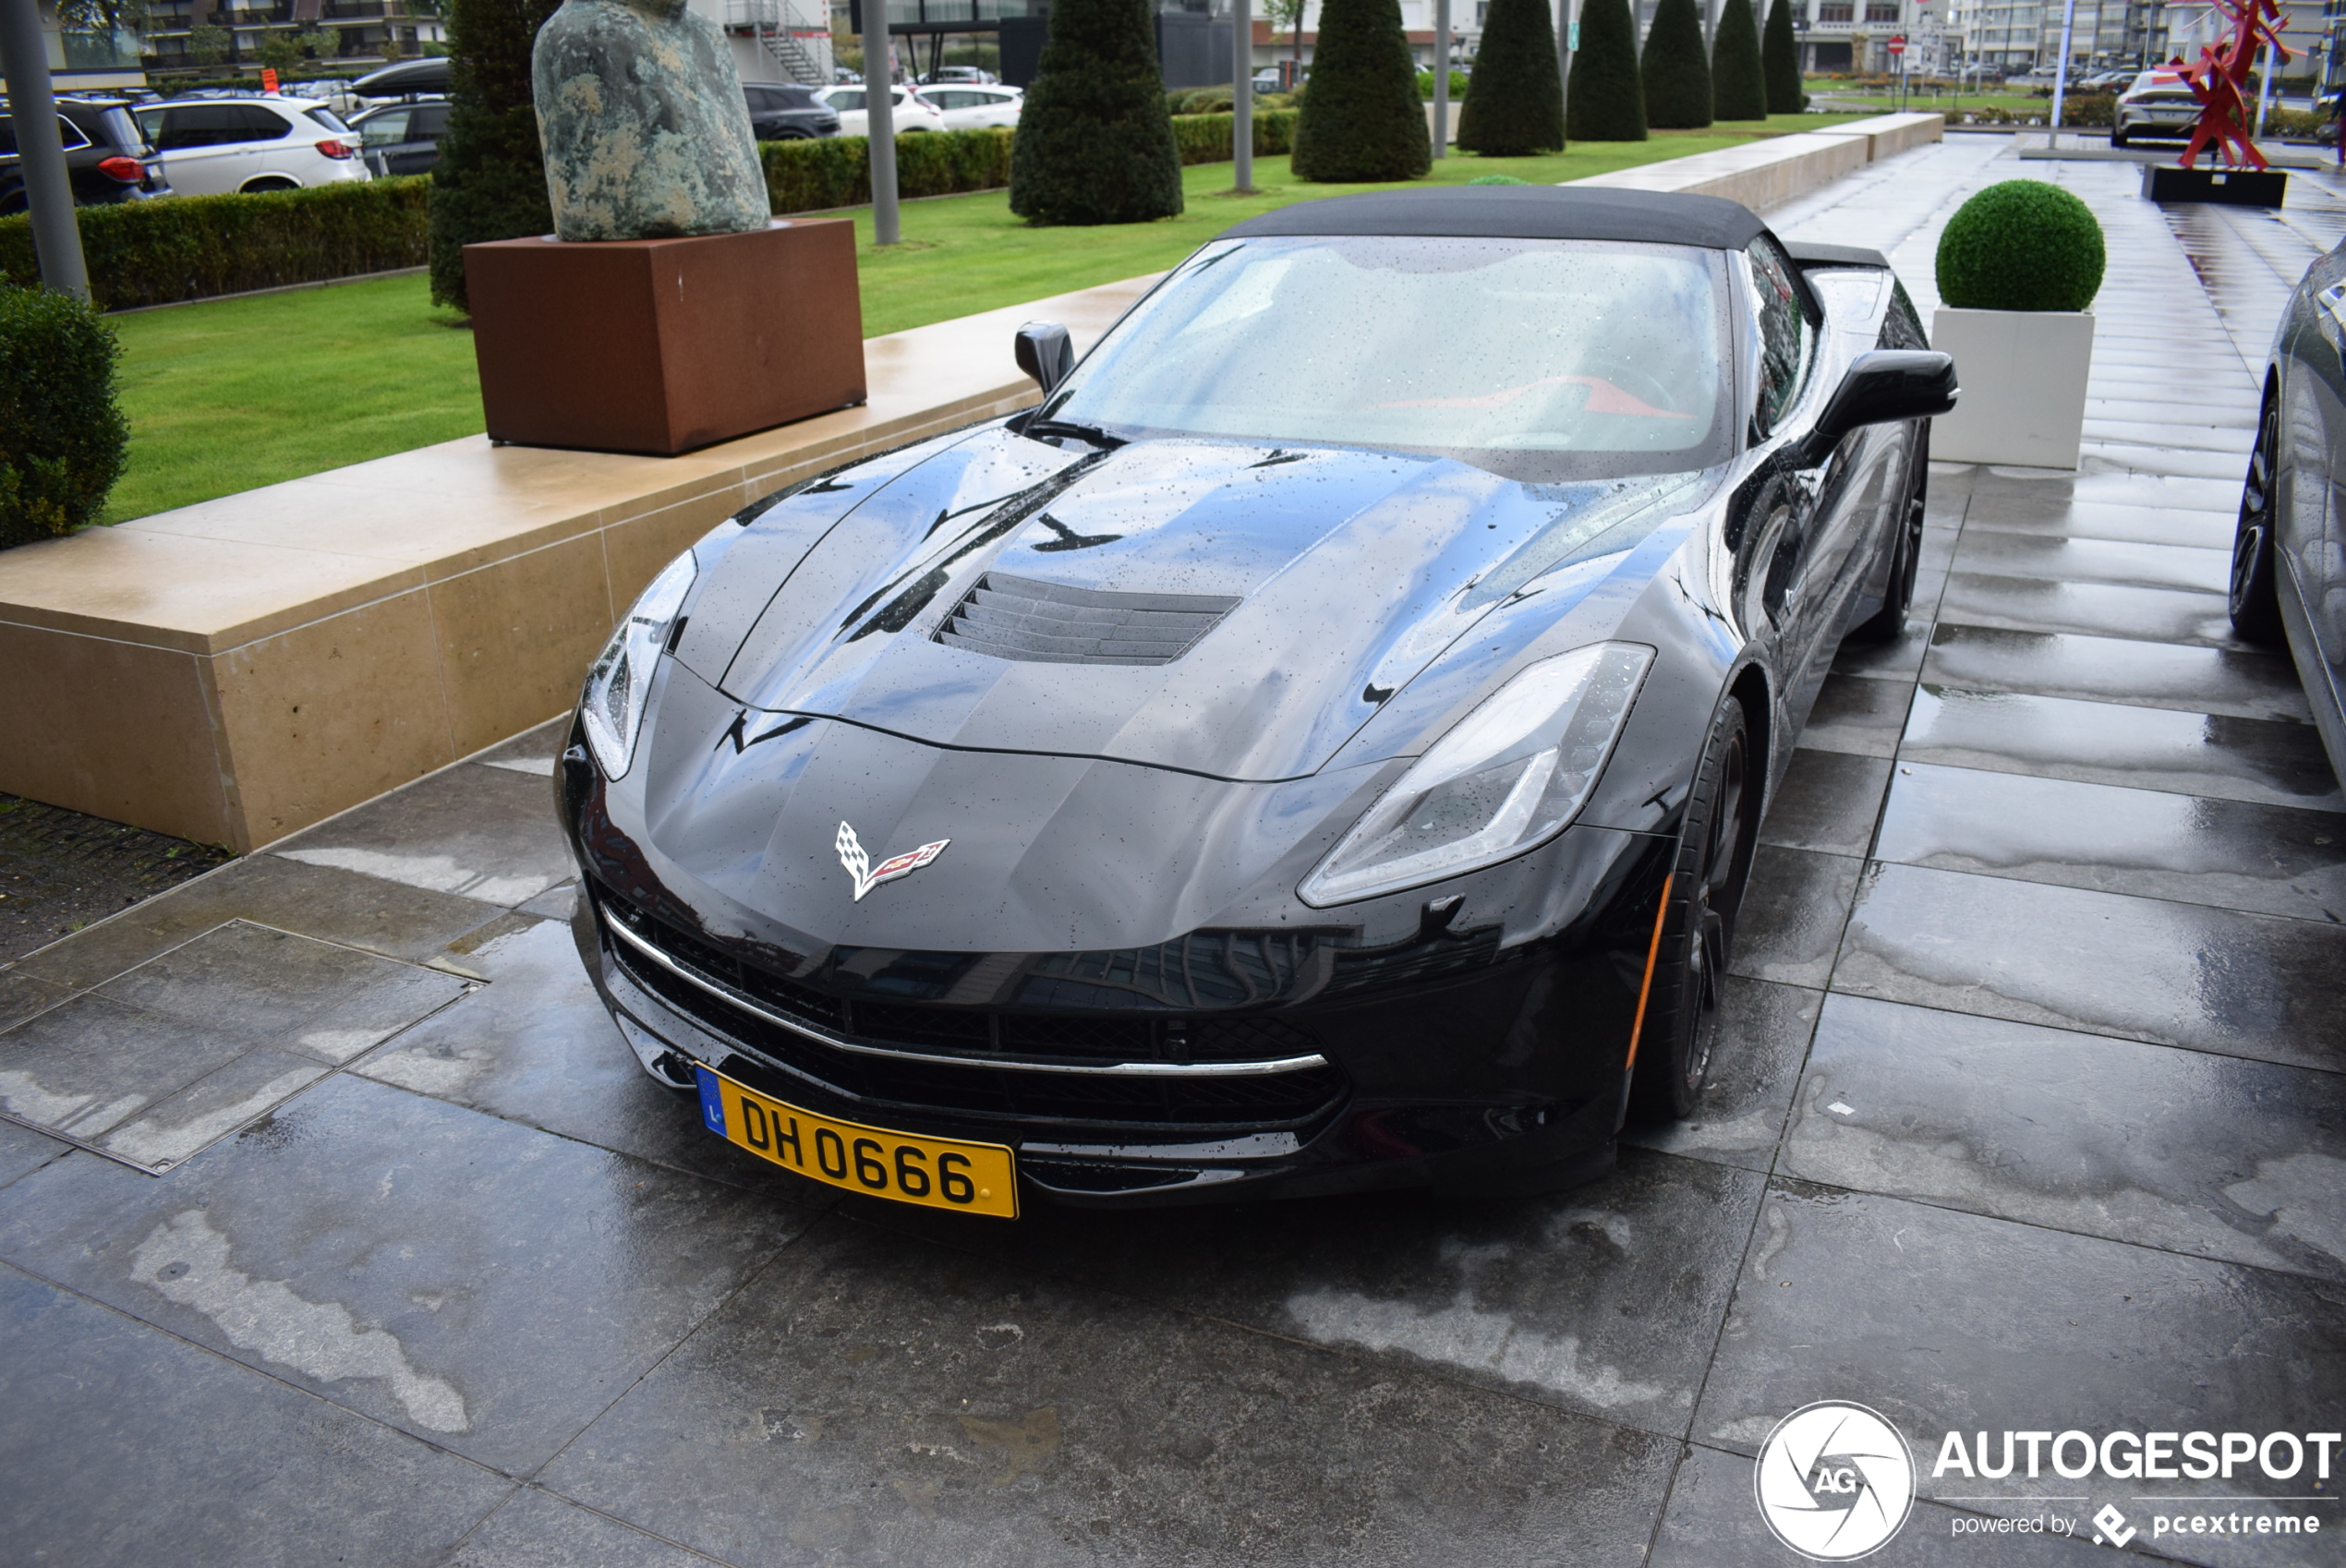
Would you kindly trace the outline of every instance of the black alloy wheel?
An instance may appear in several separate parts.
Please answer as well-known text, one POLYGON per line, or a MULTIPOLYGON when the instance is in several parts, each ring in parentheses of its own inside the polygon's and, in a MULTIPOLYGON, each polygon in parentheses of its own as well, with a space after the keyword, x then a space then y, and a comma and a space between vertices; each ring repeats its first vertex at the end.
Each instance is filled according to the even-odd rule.
POLYGON ((1905 516, 1893 539, 1893 561, 1881 605, 1877 613, 1849 629, 1844 640, 1875 645, 1895 642, 1902 634, 1913 604, 1924 537, 1929 457, 1929 427, 1926 421, 1915 449, 1905 500, 1905 516))
POLYGON ((1648 989, 1630 1088, 1630 1116, 1639 1121, 1663 1122, 1684 1117, 1694 1110, 1710 1066, 1735 925, 1751 865, 1760 783, 1754 766, 1748 720, 1741 699, 1730 697, 1715 718, 1686 817, 1648 989))
POLYGON ((2285 640, 2277 591, 2274 530, 2276 516, 2276 456, 2279 446, 2278 398, 2268 393, 2249 463, 2236 530, 2229 582, 2228 607, 2233 630, 2243 641, 2261 645, 2277 645, 2285 640))

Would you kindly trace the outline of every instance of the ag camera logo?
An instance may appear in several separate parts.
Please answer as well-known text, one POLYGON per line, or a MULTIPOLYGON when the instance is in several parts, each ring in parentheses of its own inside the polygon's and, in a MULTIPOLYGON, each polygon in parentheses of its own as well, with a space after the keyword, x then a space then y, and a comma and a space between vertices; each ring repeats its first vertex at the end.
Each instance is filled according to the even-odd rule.
POLYGON ((1761 1516, 1776 1538, 1798 1555, 1818 1562, 1844 1562, 1864 1557, 1888 1542, 1905 1524, 1914 1499, 1916 1478, 1911 1453, 1902 1435, 1880 1414, 1859 1405, 1826 1400, 1805 1406, 1781 1420, 1763 1443, 1755 1468, 1755 1496, 1761 1516))

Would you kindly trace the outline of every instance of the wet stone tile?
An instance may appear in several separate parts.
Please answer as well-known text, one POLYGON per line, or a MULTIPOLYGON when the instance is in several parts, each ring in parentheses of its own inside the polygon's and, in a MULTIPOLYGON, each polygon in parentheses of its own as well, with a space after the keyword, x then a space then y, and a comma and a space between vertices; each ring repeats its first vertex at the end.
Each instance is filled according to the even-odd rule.
POLYGON ((573 719, 566 715, 536 727, 471 757, 469 761, 550 780, 573 719))
POLYGON ((1813 990, 1730 975, 1723 984, 1719 1020, 1705 1085, 1694 1113, 1679 1121, 1657 1124, 1632 1123, 1622 1134, 1625 1143, 1760 1170, 1771 1167, 1822 997, 1813 990))
POLYGON ((0 1358, 0 1466, 9 1478, 1 1512, 9 1562, 100 1568, 156 1568, 156 1564, 344 1563, 364 1568, 436 1562, 497 1503, 511 1483, 455 1456, 327 1404, 6 1267, 0 1267, 0 1333, 10 1351, 0 1358))
POLYGON ((1952 573, 1939 604, 1938 621, 2026 631, 2068 632, 2146 641, 2226 645, 2232 642, 2226 602, 2222 595, 2080 583, 2040 582, 1958 572, 1952 573))
POLYGON ((1749 883, 1736 922, 1729 967, 1734 974, 1790 984, 1822 987, 1832 971, 1835 956, 1863 862, 1854 858, 1762 845, 1756 851, 1749 883))
POLYGON ((2334 1278, 2346 1277, 2346 1080, 2338 1075, 1837 995, 1827 999, 1786 1139, 1782 1173, 2132 1243, 2334 1278))
MULTIPOLYGON (((1916 613, 1907 620, 1902 636, 1885 645, 1845 642, 1838 647, 1831 669, 1837 674, 1912 681, 1919 673, 1930 637, 1932 621, 1929 614, 1916 613)), ((1918 573, 1917 609, 1935 604, 1935 594, 1924 597, 1918 573)))
POLYGON ((2346 1066, 2346 928, 2172 902, 1893 864, 1868 866, 1832 975, 1833 991, 2331 1070, 2346 1066))
POLYGON ((230 1019, 238 1032, 257 1038, 275 1038, 327 1011, 367 984, 396 976, 403 966, 376 955, 240 921, 224 924, 103 984, 92 994, 200 1030, 230 1019))
POLYGON ((2153 509, 2178 509, 2236 513, 2240 500, 2240 476, 2220 480, 2118 471, 2086 472, 2052 479, 2008 477, 2009 471, 1989 470, 1988 476, 1975 482, 1975 506, 1992 513, 2001 505, 2003 495, 2021 500, 2058 496, 2065 501, 2153 509))
MULTIPOLYGON (((1779 1180, 1772 1188, 1697 1418, 1697 1441, 1748 1455, 1782 1417, 1820 1397, 1853 1397, 1883 1414, 1916 1448, 1919 1495, 2003 1516, 2034 1516, 2047 1505, 2038 1499, 2080 1490, 2050 1473, 1990 1480, 1930 1473, 1946 1431, 2328 1430, 2346 1388, 2346 1305, 2332 1284, 1876 1196, 1779 1180)), ((2161 1491, 2204 1494, 2218 1507, 2236 1496, 2297 1493, 2305 1482, 2269 1480, 2252 1465, 2226 1482, 2161 1482, 2161 1491)), ((2140 1483, 2099 1480, 2089 1509, 2140 1483)), ((2335 1562, 2332 1543, 2317 1542, 2312 1561, 2335 1562)))
POLYGON ((509 768, 467 763, 445 769, 272 846, 267 853, 295 862, 367 874, 412 887, 511 907, 576 875, 576 870, 558 828, 550 790, 543 780, 509 768))
POLYGON ((1123 1560, 1277 1564, 1634 1561, 1661 1503, 1673 1442, 1393 1366, 1335 1355, 1141 1302, 1056 1284, 873 1226, 827 1221, 589 1428, 543 1475, 547 1488, 697 1550, 738 1562, 901 1562, 1029 1565, 1123 1560))
POLYGON ((1966 518, 1965 528, 1974 537, 1988 531, 2229 550, 2237 525, 2236 511, 2152 510, 2074 501, 2066 506, 2031 507, 2010 506, 1975 509, 1966 518))
POLYGON ((659 1086, 645 1074, 592 987, 566 924, 517 920, 510 929, 463 954, 490 983, 352 1069, 375 1080, 592 1144, 820 1208, 831 1201, 830 1191, 772 1165, 707 1132, 694 1098, 659 1086))
POLYGON ((4 1187, 68 1152, 71 1146, 12 1122, 0 1120, 0 1187, 4 1187))
POLYGON ((1775 798, 1770 802, 1760 826, 1760 842, 1844 855, 1863 856, 1870 843, 1893 765, 1887 759, 1803 747, 1796 750, 1775 798))
POLYGON ((1449 1378, 1654 1431, 1683 1433, 1759 1200, 1761 1172, 1629 1148, 1611 1174, 1558 1196, 1503 1202, 1448 1200, 1424 1193, 1143 1212, 1039 1209, 1010 1226, 856 1198, 846 1210, 865 1222, 981 1253, 1023 1277, 1040 1275, 1449 1378))
POLYGON ((501 915, 498 906, 259 853, 156 898, 21 959, 14 971, 64 986, 92 986, 228 921, 237 919, 411 961, 427 959, 453 938, 501 915))
POLYGON ((158 1180, 77 1153, 0 1189, 0 1256, 297 1386, 484 1463, 518 1473, 541 1464, 793 1236, 804 1221, 778 1202, 343 1075, 158 1180))
POLYGON ((538 918, 564 921, 571 919, 579 893, 579 885, 575 880, 563 883, 538 895, 517 907, 515 912, 538 918))
POLYGON ((1912 687, 1903 679, 1868 679, 1837 673, 1827 675, 1796 742, 1801 747, 1886 758, 1896 751, 1899 733, 1905 721, 1912 687))
POLYGON ((0 971, 0 1031, 4 1031, 65 1000, 71 993, 67 989, 17 971, 0 971))
POLYGON ((1939 686, 2024 693, 2245 718, 2310 722, 2310 712, 2292 662, 2275 654, 2062 633, 2016 632, 1951 623, 1936 628, 1922 677, 1939 686))
POLYGON ((0 1107, 16 1117, 83 1139, 95 1138, 260 1045, 259 1040, 216 1027, 201 1031, 93 995, 82 994, 0 1036, 0 1107))
POLYGON ((1966 534, 1955 557, 1955 568, 1967 573, 2033 580, 2095 583, 2140 587, 2195 590, 2214 595, 2226 592, 2230 562, 2230 549, 2205 549, 2010 534, 1989 530, 1966 534))
POLYGON ((2244 464, 2245 449, 2207 451, 2155 442, 2088 438, 2080 442, 2081 463, 2091 462, 2161 477, 2195 477, 2219 484, 2229 481, 2236 491, 2244 464))
POLYGON ((156 1173, 183 1162, 307 1088, 331 1069, 311 1060, 265 1047, 249 1052, 113 1129, 96 1142, 109 1153, 156 1173))
POLYGON ((1928 684, 1917 689, 1900 755, 1903 760, 2014 772, 2335 812, 2346 806, 2313 726, 2020 694, 1982 692, 1928 684))
POLYGON ((2346 817, 2334 814, 1913 762, 1899 764, 1875 853, 1881 860, 2194 902, 2309 920, 2346 923, 2346 817))
MULTIPOLYGON (((1753 1457, 1698 1445, 1690 1448, 1679 1465, 1649 1562, 1651 1568, 1718 1568, 1723 1564, 1793 1562, 1798 1561, 1769 1532, 1756 1503, 1753 1457)), ((1896 1536, 1863 1560, 1872 1568, 2036 1568, 2101 1562, 2101 1551, 2088 1544, 2090 1526, 2082 1526, 2074 1538, 2050 1532, 1996 1537, 1990 1546, 1963 1528, 1973 1516, 1940 1503, 1917 1502, 1896 1536)))
POLYGON ((702 1568, 709 1560, 529 1487, 521 1488, 445 1561, 443 1568, 702 1568))

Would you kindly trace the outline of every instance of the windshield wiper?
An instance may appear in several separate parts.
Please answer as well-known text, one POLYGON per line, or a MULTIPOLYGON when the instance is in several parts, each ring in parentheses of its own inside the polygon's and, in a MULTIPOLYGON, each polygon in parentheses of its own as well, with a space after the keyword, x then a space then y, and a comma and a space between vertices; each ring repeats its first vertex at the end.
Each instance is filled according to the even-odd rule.
POLYGON ((1105 451, 1111 451, 1129 443, 1128 440, 1097 426, 1053 419, 1031 421, 1022 428, 1021 433, 1031 438, 1056 436, 1072 437, 1085 441, 1105 451))

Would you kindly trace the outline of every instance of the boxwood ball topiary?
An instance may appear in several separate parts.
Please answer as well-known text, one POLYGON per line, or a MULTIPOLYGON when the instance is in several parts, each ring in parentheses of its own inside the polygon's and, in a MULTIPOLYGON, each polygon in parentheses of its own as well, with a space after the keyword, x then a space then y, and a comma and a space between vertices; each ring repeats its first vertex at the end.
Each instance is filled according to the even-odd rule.
POLYGON ((1563 87, 1548 0, 1490 0, 1473 78, 1473 89, 1457 115, 1457 145, 1463 150, 1491 156, 1518 156, 1562 150, 1566 144, 1563 87))
POLYGON ((1949 308, 2016 311, 2082 311, 2091 304, 2104 276, 2106 255, 2102 231, 2084 201, 2058 186, 2034 180, 2011 180, 1989 187, 1969 199, 1947 224, 1936 253, 1936 277, 1941 302, 1949 308))
POLYGON ((1028 89, 1015 135, 1009 200, 1013 212, 1036 223, 1082 225, 1144 222, 1177 215, 1184 209, 1179 156, 1163 87, 1150 9, 1144 0, 1058 0, 1052 7, 1038 74, 1028 89))
POLYGON ((1646 122, 1654 128, 1702 128, 1713 121, 1713 92, 1710 63, 1703 35, 1701 16, 1695 0, 1659 0, 1640 59, 1646 122))
POLYGON ((1566 108, 1566 136, 1573 141, 1636 141, 1648 139, 1648 127, 1637 50, 1634 16, 1626 0, 1585 0, 1580 20, 1580 37, 1571 61, 1566 108))
POLYGON ((1312 73, 1300 112, 1290 167, 1296 177, 1315 182, 1394 182, 1423 176, 1431 168, 1431 146, 1426 116, 1416 87, 1416 69, 1402 26, 1398 0, 1324 0, 1312 73))
POLYGON ((67 534, 98 521, 107 494, 126 468, 127 428, 115 400, 114 373, 119 349, 113 332, 89 305, 61 293, 0 284, 0 549, 67 534))

